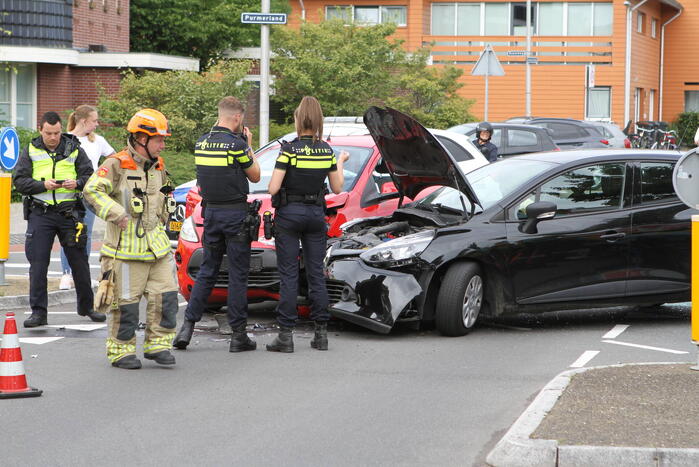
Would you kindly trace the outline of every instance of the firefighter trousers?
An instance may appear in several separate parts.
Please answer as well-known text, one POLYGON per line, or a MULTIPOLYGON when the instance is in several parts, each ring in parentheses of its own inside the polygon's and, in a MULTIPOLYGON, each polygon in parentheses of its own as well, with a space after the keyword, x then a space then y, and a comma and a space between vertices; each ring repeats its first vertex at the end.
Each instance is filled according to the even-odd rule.
POLYGON ((176 325, 176 315, 178 310, 177 287, 173 272, 173 262, 170 254, 154 261, 131 261, 102 257, 102 271, 111 268, 115 276, 114 293, 114 301, 108 315, 108 324, 107 355, 111 363, 136 352, 136 337, 135 332, 139 323, 139 306, 142 296, 147 301, 145 337, 143 348, 144 353, 154 353, 164 350, 169 350, 175 335, 176 325))

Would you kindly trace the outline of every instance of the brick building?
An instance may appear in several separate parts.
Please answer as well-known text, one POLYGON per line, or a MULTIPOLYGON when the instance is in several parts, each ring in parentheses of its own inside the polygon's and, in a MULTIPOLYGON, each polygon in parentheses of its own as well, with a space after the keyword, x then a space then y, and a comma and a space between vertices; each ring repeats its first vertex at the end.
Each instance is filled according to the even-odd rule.
MULTIPOLYGON (((699 28, 699 0, 532 0, 532 31, 531 63, 532 115, 594 119, 614 121, 622 126, 629 120, 673 120, 684 110, 699 110, 699 61, 692 59, 693 35, 699 28)), ((489 117, 495 121, 525 114, 526 2, 494 0, 469 1, 419 0, 289 0, 293 10, 289 20, 289 27, 298 27, 302 18, 316 23, 327 18, 340 18, 362 24, 392 22, 398 25, 395 37, 404 40, 408 51, 433 43, 431 59, 434 66, 450 64, 464 69, 462 95, 476 100, 472 112, 482 117, 484 109, 484 77, 469 75, 485 45, 491 44, 504 68, 505 76, 489 78, 489 117)))
POLYGON ((35 128, 39 116, 48 110, 67 111, 79 105, 96 103, 99 87, 112 94, 119 91, 121 73, 128 68, 163 70, 199 70, 198 60, 189 58, 149 53, 131 53, 129 45, 129 0, 0 0, 0 29, 7 32, 0 33, 0 64, 8 65, 0 68, 0 120, 16 126, 35 128))

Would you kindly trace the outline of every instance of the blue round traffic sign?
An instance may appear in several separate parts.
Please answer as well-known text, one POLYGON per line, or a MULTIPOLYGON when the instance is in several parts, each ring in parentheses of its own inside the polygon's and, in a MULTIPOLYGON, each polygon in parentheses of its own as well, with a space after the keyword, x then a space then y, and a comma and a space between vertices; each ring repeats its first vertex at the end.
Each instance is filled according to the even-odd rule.
POLYGON ((20 146, 18 134, 14 128, 10 127, 5 127, 0 132, 0 163, 5 170, 11 171, 15 166, 17 164, 20 152, 20 146))

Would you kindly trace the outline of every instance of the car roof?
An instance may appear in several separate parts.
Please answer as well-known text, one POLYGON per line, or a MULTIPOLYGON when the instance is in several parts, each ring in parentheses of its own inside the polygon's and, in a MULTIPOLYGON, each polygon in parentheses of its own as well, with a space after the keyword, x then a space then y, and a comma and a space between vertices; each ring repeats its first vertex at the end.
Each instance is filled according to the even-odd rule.
POLYGON ((523 159, 550 162, 560 164, 566 164, 576 162, 584 163, 589 161, 600 160, 665 160, 669 159, 678 160, 683 154, 677 151, 633 149, 611 149, 586 149, 565 151, 545 152, 525 154, 512 157, 511 159, 523 159))
MULTIPOLYGON (((498 122, 489 122, 494 127, 499 127, 503 128, 520 129, 530 131, 538 131, 545 132, 546 130, 540 127, 518 123, 498 122)), ((465 127, 471 128, 475 129, 479 123, 473 123, 469 122, 451 127, 451 128, 447 130, 450 131, 455 131, 451 129, 452 128, 465 127)))

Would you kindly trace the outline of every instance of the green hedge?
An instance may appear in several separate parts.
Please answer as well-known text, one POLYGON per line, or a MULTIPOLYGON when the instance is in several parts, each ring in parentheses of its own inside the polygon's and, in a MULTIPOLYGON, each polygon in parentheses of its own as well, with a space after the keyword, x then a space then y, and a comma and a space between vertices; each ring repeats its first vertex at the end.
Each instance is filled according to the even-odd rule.
POLYGON ((677 120, 673 125, 681 144, 682 147, 695 147, 694 140, 694 136, 699 126, 699 112, 685 112, 680 114, 677 120))

